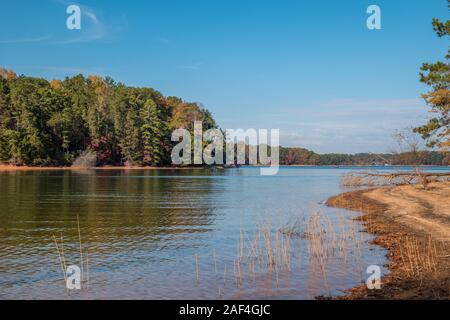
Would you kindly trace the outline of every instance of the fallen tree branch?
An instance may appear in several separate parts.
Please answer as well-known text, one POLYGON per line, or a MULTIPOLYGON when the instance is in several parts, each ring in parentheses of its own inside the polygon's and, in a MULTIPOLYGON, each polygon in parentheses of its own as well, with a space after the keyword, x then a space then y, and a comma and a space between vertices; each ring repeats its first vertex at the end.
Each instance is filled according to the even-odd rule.
POLYGON ((370 186, 400 185, 417 184, 422 184, 425 189, 430 182, 450 180, 450 172, 423 172, 418 170, 416 171, 403 171, 388 173, 361 172, 349 173, 343 176, 341 180, 341 184, 347 187, 370 186))
POLYGON ((378 173, 366 173, 367 176, 390 177, 394 176, 417 176, 436 177, 450 177, 450 172, 442 173, 422 172, 396 172, 394 173, 388 173, 384 174, 378 173))

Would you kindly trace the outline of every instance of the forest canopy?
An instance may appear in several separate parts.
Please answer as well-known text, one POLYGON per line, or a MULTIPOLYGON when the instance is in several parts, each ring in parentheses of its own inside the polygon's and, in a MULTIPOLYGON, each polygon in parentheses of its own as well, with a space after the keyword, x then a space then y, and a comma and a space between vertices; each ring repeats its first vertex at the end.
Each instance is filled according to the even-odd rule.
POLYGON ((159 166, 169 164, 172 145, 169 134, 176 128, 192 129, 194 121, 202 121, 205 129, 216 128, 216 124, 210 112, 196 103, 188 103, 177 97, 165 97, 155 89, 129 87, 108 77, 76 75, 62 80, 48 81, 44 79, 17 75, 12 71, 0 68, 0 161, 16 165, 32 165, 36 166, 65 165, 87 161, 95 165, 144 165, 159 166))

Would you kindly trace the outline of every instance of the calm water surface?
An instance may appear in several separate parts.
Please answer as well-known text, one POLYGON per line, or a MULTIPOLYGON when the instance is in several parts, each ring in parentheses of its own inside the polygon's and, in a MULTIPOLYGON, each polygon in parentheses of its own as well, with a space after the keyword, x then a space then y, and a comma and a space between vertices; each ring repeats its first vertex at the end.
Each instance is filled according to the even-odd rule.
POLYGON ((350 220, 356 213, 326 207, 321 204, 330 196, 343 191, 339 184, 340 175, 353 169, 306 167, 282 168, 277 176, 260 176, 258 167, 221 170, 56 171, 10 172, 0 173, 0 299, 123 298, 140 299, 205 299, 240 298, 311 299, 320 295, 339 295, 345 289, 365 282, 367 266, 374 264, 381 266, 385 263, 384 250, 368 243, 372 236, 360 232, 359 224, 350 220), (334 240, 346 248, 346 252, 328 253, 326 258, 315 259, 304 227, 314 213, 320 211, 321 223, 329 234, 332 227, 334 240), (84 255, 84 289, 67 294, 58 253, 52 237, 63 238, 65 263, 80 265, 77 214, 79 218, 84 255), (270 267, 267 258, 267 237, 261 236, 261 230, 269 230, 272 237, 269 241, 272 247, 280 247, 278 266, 270 267), (289 226, 295 231, 289 236, 276 230, 284 230, 289 226))

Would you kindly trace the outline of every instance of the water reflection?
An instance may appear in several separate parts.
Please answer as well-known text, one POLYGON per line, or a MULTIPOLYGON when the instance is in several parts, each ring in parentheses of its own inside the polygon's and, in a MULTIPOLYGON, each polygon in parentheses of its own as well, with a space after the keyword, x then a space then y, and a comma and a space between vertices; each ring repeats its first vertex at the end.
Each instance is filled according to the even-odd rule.
POLYGON ((320 207, 320 202, 339 191, 339 177, 346 170, 315 168, 283 168, 277 177, 260 177, 258 167, 225 170, 141 170, 131 171, 109 170, 87 171, 37 171, 0 173, 0 298, 38 299, 43 298, 66 298, 58 256, 52 237, 63 237, 67 263, 79 264, 77 214, 80 220, 83 245, 89 258, 90 289, 86 292, 71 295, 78 298, 227 298, 310 298, 322 294, 339 294, 341 290, 361 282, 363 266, 370 264, 384 264, 383 250, 368 245, 369 236, 359 239, 362 243, 358 255, 350 256, 348 266, 344 267, 332 259, 326 264, 327 288, 316 266, 307 261, 307 249, 302 239, 293 239, 292 270, 275 279, 263 272, 253 275, 253 280, 242 286, 235 286, 233 266, 240 237, 251 238, 261 225, 270 221, 272 230, 277 230, 292 219, 302 219, 318 206, 333 224, 338 224, 338 215, 334 209, 320 207))

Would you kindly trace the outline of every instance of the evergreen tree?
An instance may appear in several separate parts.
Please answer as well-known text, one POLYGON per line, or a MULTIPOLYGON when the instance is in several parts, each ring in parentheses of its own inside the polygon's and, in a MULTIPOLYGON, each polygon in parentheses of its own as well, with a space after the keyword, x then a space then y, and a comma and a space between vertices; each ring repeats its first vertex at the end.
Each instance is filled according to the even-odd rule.
POLYGON ((7 135, 7 130, 9 130, 11 123, 11 116, 9 102, 9 89, 7 81, 0 76, 0 161, 8 161, 10 153, 10 146, 9 139, 7 135))
MULTIPOLYGON (((450 49, 445 58, 446 62, 426 63, 422 65, 420 76, 420 81, 431 87, 431 91, 423 95, 424 100, 431 108, 431 112, 435 115, 429 122, 422 126, 414 129, 414 131, 421 134, 423 138, 428 140, 428 145, 432 147, 435 146, 447 151, 450 147, 450 119, 449 115, 450 107, 450 49)), ((439 37, 448 37, 450 34, 450 19, 443 23, 437 19, 433 19, 433 28, 439 37)))
POLYGON ((124 162, 129 165, 135 165, 142 164, 143 160, 142 146, 141 139, 141 134, 139 126, 139 118, 134 109, 132 109, 127 112, 124 125, 124 135, 121 144, 121 150, 123 157, 124 162))
POLYGON ((148 99, 145 103, 141 112, 142 121, 142 125, 141 129, 142 133, 143 149, 144 158, 143 159, 144 164, 155 166, 163 164, 166 159, 167 152, 166 151, 168 131, 167 130, 167 124, 162 107, 158 105, 151 99, 148 99))

